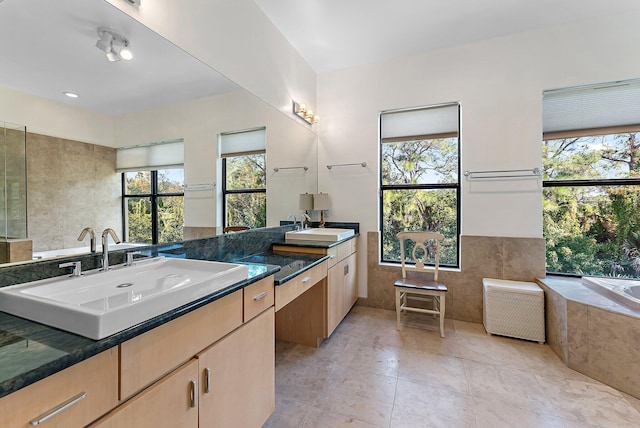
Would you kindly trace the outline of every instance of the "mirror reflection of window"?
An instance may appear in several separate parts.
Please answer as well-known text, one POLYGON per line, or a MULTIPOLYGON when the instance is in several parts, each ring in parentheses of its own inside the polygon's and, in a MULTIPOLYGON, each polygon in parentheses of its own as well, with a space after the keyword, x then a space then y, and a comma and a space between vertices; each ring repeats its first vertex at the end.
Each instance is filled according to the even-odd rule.
POLYGON ((117 168, 122 172, 124 240, 128 242, 159 244, 183 241, 184 223, 184 165, 183 142, 181 140, 117 149, 117 168))
POLYGON ((251 228, 266 227, 266 152, 265 148, 266 132, 265 127, 238 132, 224 133, 220 135, 222 165, 222 180, 223 212, 224 226, 245 226, 251 228))

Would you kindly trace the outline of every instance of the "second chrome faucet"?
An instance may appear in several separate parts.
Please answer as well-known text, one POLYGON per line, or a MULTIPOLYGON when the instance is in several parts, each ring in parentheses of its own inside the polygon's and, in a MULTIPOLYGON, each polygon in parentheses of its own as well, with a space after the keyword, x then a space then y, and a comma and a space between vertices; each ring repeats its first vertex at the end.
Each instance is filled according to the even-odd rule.
POLYGON ((111 228, 106 228, 102 233, 102 266, 101 271, 109 271, 108 244, 108 238, 110 234, 116 244, 122 243, 114 230, 111 228))

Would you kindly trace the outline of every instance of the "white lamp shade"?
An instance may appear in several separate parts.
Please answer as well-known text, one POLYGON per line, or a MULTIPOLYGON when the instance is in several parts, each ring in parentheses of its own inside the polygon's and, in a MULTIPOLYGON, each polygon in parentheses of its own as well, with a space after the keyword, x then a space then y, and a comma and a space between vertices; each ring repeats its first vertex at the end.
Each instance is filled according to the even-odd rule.
POLYGON ((314 194, 313 197, 313 202, 314 210, 325 210, 330 209, 331 204, 330 203, 329 195, 325 193, 320 193, 318 194, 314 194))
POLYGON ((314 203, 313 194, 306 193, 304 194, 300 194, 299 197, 299 209, 304 211, 313 210, 314 208, 314 203))

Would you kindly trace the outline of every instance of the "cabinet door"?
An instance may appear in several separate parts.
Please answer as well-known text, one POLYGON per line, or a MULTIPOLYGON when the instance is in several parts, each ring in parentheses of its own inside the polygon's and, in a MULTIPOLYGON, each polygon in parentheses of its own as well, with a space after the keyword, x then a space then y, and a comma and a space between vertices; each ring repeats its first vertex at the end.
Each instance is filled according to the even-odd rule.
POLYGON ((127 427, 146 428, 167 427, 194 428, 198 427, 198 388, 197 384, 198 374, 198 363, 195 358, 187 363, 120 406, 90 426, 92 428, 118 428, 127 427))
POLYGON ((120 399, 125 400, 170 372, 208 346, 240 326, 243 321, 243 294, 241 289, 235 292, 176 319, 120 344, 121 371, 120 386, 120 399))
POLYGON ((200 427, 261 427, 275 409, 275 323, 274 308, 271 307, 238 329, 198 355, 201 382, 199 409, 200 427))
POLYGON ((346 264, 346 260, 342 260, 328 270, 327 281, 327 337, 330 336, 342 319, 344 314, 344 271, 346 264))
POLYGON ((356 263, 356 253, 349 256, 344 262, 343 275, 344 298, 343 303, 343 318, 347 314, 356 302, 358 297, 356 263))

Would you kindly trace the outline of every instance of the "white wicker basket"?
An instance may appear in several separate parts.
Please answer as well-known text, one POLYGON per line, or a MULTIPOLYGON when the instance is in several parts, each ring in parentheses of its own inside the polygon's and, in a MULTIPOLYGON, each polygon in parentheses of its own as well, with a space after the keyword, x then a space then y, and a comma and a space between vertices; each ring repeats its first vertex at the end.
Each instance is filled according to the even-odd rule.
POLYGON ((486 333, 536 341, 542 344, 545 340, 544 291, 533 282, 509 281, 484 277, 483 282, 484 311, 483 316, 486 333))

